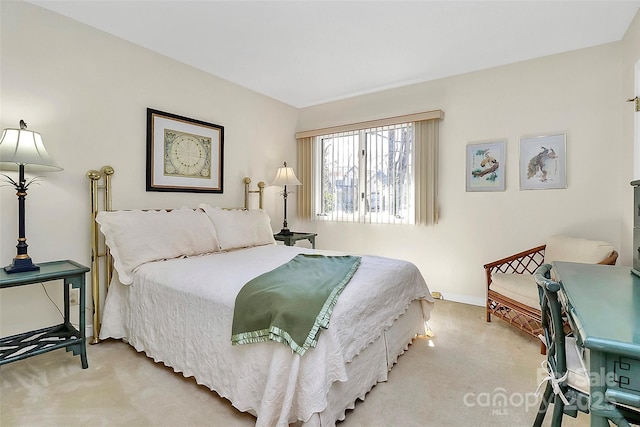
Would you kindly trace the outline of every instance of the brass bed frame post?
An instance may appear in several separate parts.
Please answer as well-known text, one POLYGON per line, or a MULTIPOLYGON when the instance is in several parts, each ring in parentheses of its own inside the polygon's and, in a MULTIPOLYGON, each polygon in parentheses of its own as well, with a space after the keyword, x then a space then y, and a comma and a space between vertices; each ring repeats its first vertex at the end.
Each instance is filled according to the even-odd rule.
POLYGON ((90 237, 91 247, 91 280, 92 288, 93 310, 93 336, 89 344, 94 344, 98 342, 99 328, 99 311, 96 306, 96 301, 99 301, 99 272, 98 249, 98 228, 95 220, 98 209, 98 181, 101 177, 100 173, 95 170, 91 170, 86 174, 90 181, 91 209, 91 233, 90 237))
MULTIPOLYGON (((107 212, 112 210, 111 195, 111 177, 114 173, 114 169, 110 166, 106 166, 101 169, 105 177, 104 200, 104 208, 107 212)), ((113 269, 113 260, 110 254, 109 247, 105 245, 105 281, 106 289, 108 289, 111 281, 113 269)))
POLYGON ((87 171, 87 176, 90 181, 91 215, 91 231, 90 235, 91 247, 91 275, 93 310, 93 336, 89 344, 95 344, 99 342, 99 335, 101 323, 100 308, 100 279, 99 256, 105 256, 105 281, 108 287, 112 272, 112 263, 108 248, 105 247, 105 253, 102 255, 99 249, 99 229, 96 221, 96 217, 99 210, 98 195, 99 189, 104 189, 104 210, 111 210, 111 176, 114 172, 113 168, 109 166, 104 166, 101 172, 94 170, 87 171), (104 186, 99 186, 99 180, 104 177, 104 186))
POLYGON ((250 190, 250 186, 251 180, 249 177, 244 177, 244 209, 249 209, 249 195, 253 193, 258 193, 259 197, 259 209, 263 209, 264 189, 267 185, 261 181, 257 183, 258 190, 250 190))

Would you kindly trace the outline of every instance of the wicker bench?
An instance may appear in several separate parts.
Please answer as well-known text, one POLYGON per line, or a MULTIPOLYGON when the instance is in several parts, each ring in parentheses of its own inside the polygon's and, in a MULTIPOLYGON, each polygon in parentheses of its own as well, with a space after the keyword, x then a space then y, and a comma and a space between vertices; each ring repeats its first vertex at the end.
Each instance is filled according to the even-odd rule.
POLYGON ((486 321, 490 323, 492 314, 537 339, 542 332, 541 319, 537 287, 532 275, 540 265, 554 261, 582 262, 615 265, 618 255, 611 245, 605 242, 571 238, 563 236, 551 236, 547 243, 492 262, 484 265, 487 287, 486 310, 486 321))

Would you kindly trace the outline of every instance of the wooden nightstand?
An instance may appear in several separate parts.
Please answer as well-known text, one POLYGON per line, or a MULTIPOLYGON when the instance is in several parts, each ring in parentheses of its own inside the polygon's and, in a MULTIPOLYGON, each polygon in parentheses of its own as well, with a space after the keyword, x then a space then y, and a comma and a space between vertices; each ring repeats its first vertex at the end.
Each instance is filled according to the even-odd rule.
POLYGON ((80 355, 83 369, 88 367, 86 352, 85 321, 85 306, 86 302, 85 287, 85 274, 90 269, 71 260, 64 260, 44 263, 39 263, 40 269, 36 271, 9 274, 0 268, 0 289, 41 283, 56 280, 62 280, 64 285, 64 323, 7 337, 0 338, 0 365, 23 359, 57 349, 64 348, 68 351, 72 351, 74 355, 80 355), (70 322, 70 284, 72 288, 79 288, 79 325, 77 330, 70 322))
POLYGON ((308 240, 311 244, 315 250, 315 238, 317 235, 317 233, 293 232, 293 234, 289 235, 274 234, 275 240, 284 242, 285 245, 290 246, 295 245, 295 242, 301 240, 308 240))

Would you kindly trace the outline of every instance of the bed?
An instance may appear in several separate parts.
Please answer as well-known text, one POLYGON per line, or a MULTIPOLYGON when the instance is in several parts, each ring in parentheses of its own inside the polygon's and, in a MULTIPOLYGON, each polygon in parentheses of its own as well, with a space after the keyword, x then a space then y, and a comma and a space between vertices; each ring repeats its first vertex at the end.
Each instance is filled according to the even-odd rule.
MULTIPOLYGON (((94 211, 95 230, 99 227, 113 260, 113 273, 102 310, 100 306, 99 285, 94 286, 94 307, 101 320, 95 342, 106 339, 121 339, 149 357, 213 390, 239 410, 256 415, 256 426, 333 426, 377 383, 386 380, 389 371, 416 336, 423 335, 433 304, 429 289, 417 268, 409 262, 376 256, 357 256, 359 264, 335 301, 328 328, 320 330, 316 343, 301 356, 285 343, 270 341, 232 346, 231 335, 236 297, 245 284, 284 265, 299 256, 342 257, 350 254, 279 245, 274 241, 268 216, 262 209, 223 209, 202 204, 198 208, 152 211, 94 211)), ((251 193, 245 179, 245 194, 251 193)))

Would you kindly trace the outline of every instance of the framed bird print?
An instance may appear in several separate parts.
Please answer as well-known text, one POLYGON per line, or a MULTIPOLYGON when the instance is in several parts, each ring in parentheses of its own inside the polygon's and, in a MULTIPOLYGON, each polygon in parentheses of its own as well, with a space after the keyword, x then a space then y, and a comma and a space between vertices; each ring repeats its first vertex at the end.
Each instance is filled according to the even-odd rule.
POLYGON ((147 191, 196 192, 223 193, 223 161, 224 127, 214 124, 148 108, 147 113, 147 191))
POLYGON ((506 140, 494 140, 485 142, 471 143, 467 145, 466 162, 466 191, 470 192, 491 191, 505 191, 505 162, 506 140))
POLYGON ((520 140, 520 190, 539 189, 562 189, 567 187, 566 176, 566 134, 555 134, 542 136, 522 137, 520 140))

